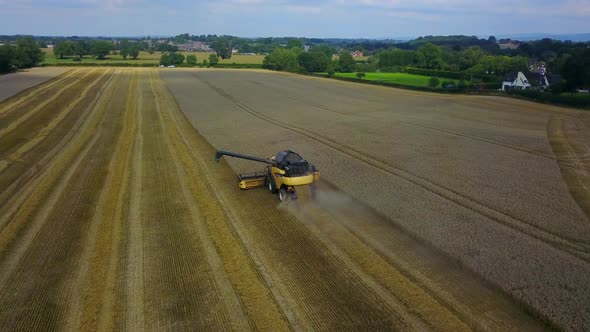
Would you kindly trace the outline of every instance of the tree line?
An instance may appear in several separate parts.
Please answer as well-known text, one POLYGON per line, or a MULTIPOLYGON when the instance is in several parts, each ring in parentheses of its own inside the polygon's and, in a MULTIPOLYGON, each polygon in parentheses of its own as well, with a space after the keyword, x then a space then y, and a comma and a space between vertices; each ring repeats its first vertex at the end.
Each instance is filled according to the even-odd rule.
POLYGON ((406 50, 398 48, 394 48, 377 53, 375 57, 376 59, 377 67, 383 71, 398 71, 404 67, 415 67, 427 69, 451 71, 466 71, 467 73, 497 75, 503 75, 509 72, 516 71, 526 71, 528 67, 528 58, 521 56, 491 55, 479 46, 472 46, 463 50, 458 51, 451 49, 446 49, 431 43, 427 43, 414 50, 406 50))
POLYGON ((55 56, 61 59, 67 56, 76 56, 78 61, 87 56, 94 56, 98 59, 105 59, 107 55, 109 55, 113 48, 113 42, 102 40, 63 40, 55 43, 53 50, 55 56))
MULTIPOLYGON (((160 60, 160 65, 168 67, 172 65, 177 66, 182 65, 186 62, 187 66, 197 66, 198 62, 197 55, 191 54, 185 57, 182 53, 172 52, 166 52, 161 55, 160 60)), ((215 54, 209 54, 208 58, 203 59, 202 65, 208 67, 217 65, 219 62, 219 57, 215 54)))
POLYGON ((280 71, 299 72, 305 72, 309 73, 316 72, 327 72, 332 75, 335 72, 353 72, 356 67, 356 62, 350 53, 346 51, 339 54, 337 59, 334 59, 335 49, 324 45, 313 47, 307 52, 302 50, 299 43, 293 42, 284 47, 277 47, 268 55, 263 59, 263 68, 280 71))
POLYGON ((33 37, 29 36, 25 36, 23 37, 19 37, 14 44, 8 44, 0 45, 0 73, 6 73, 15 71, 19 69, 29 68, 40 64, 44 58, 44 54, 33 37))

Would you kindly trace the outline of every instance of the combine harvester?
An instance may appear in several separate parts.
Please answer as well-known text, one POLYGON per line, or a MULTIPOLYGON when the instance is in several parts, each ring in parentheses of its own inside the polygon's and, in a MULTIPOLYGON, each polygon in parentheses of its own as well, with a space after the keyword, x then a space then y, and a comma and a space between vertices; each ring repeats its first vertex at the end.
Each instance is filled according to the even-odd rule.
POLYGON ((239 185, 240 189, 250 189, 263 186, 267 186, 271 193, 277 193, 280 200, 285 201, 290 193, 292 199, 297 199, 296 186, 312 185, 312 194, 314 187, 314 182, 318 181, 320 174, 315 167, 295 152, 288 150, 280 151, 274 156, 267 159, 220 150, 218 150, 214 159, 218 162, 223 155, 269 164, 264 171, 251 173, 238 174, 239 185))

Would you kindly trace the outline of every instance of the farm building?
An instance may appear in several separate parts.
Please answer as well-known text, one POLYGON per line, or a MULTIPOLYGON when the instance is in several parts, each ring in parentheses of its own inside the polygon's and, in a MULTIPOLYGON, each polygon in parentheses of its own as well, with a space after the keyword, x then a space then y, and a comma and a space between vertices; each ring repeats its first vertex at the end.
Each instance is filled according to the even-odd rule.
POLYGON ((356 58, 361 57, 363 57, 364 56, 362 51, 358 50, 357 51, 351 52, 351 55, 356 58))
POLYGON ((502 84, 501 90, 504 91, 514 89, 525 90, 531 88, 531 85, 525 75, 522 72, 514 73, 515 72, 508 74, 502 84))
POLYGON ((518 48, 519 44, 519 43, 515 41, 510 41, 512 42, 504 43, 499 43, 498 45, 501 50, 507 50, 505 49, 513 50, 518 48))

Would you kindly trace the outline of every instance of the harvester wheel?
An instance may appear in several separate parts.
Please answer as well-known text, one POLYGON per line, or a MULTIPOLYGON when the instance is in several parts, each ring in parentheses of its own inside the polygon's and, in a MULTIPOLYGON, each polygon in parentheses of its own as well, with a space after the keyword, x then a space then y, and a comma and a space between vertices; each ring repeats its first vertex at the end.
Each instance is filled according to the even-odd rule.
POLYGON ((288 196, 287 190, 285 188, 281 188, 280 190, 279 188, 279 200, 282 201, 286 201, 288 196))
POLYGON ((269 191, 274 194, 277 191, 273 180, 270 176, 267 180, 267 183, 269 191))

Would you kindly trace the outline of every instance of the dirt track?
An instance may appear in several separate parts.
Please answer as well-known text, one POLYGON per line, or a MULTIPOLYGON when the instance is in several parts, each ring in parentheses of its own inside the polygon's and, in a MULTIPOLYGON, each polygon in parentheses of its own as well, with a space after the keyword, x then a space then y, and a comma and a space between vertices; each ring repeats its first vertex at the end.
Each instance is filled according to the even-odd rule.
MULTIPOLYGON (((451 191, 470 200, 448 203, 448 192, 424 194, 424 186, 433 186, 424 179, 396 180, 396 169, 391 161, 378 159, 364 144, 373 136, 378 140, 393 123, 391 112, 373 112, 383 124, 353 141, 331 136, 352 124, 347 117, 354 117, 353 92, 364 95, 368 92, 343 85, 256 72, 240 72, 239 80, 223 71, 163 71, 148 69, 102 69, 78 69, 0 103, 0 308, 0 325, 6 330, 62 329, 107 330, 218 329, 251 330, 428 330, 510 329, 537 330, 547 327, 511 299, 456 263, 480 272, 472 260, 481 261, 483 268, 511 269, 500 264, 508 247, 466 260, 471 244, 460 230, 461 221, 486 222, 490 236, 496 236, 504 214, 494 221, 462 211, 461 204, 475 204, 458 188, 451 191), (235 169, 251 169, 252 164, 213 162, 214 147, 265 155, 288 145, 317 163, 328 182, 322 183, 317 201, 311 201, 303 191, 300 201, 280 205, 266 190, 240 191, 235 182, 235 169), (456 233, 452 242, 428 238, 433 231, 456 233), (325 104, 331 94, 343 92, 340 103, 325 104), (367 185, 375 184, 374 174, 381 174, 380 183, 367 192, 367 185), (325 96, 304 92, 306 86, 325 96), (352 170, 359 178, 345 175, 352 170), (459 254, 440 243, 450 244, 459 254), (429 215, 429 224, 419 220, 429 215), (447 215, 456 216, 457 226, 447 215), (366 185, 354 186, 357 179, 366 185)), ((545 255, 561 254, 562 262, 552 262, 548 269, 564 263, 574 273, 587 273, 586 255, 574 241, 550 238, 552 226, 541 223, 534 228, 539 239, 523 241, 521 251, 537 246, 545 255)), ((511 293, 563 327, 562 317, 529 301, 536 298, 525 291, 511 293)), ((575 312, 589 291, 574 276, 564 284, 578 291, 568 310, 575 312)), ((572 128, 566 123, 556 130, 552 144, 568 149, 572 128)), ((376 104, 386 108, 390 92, 375 89, 376 104)), ((503 226, 515 242, 527 231, 503 226)), ((529 146, 518 146, 536 152, 527 154, 553 156, 552 152, 529 146)), ((571 160, 558 160, 574 179, 569 163, 580 162, 571 154, 571 160)), ((587 315, 571 321, 573 328, 587 325, 587 315)), ((501 141, 497 148, 511 151, 516 142, 501 141)), ((563 296, 549 287, 547 302, 563 296)), ((471 230, 484 252, 488 243, 471 230)), ((574 200, 556 205, 567 212, 574 200)), ((371 123, 363 120, 353 123, 363 129, 371 123)), ((520 276, 515 282, 537 282, 520 276)), ((484 206, 497 214, 492 201, 484 206)), ((533 264, 520 267, 517 276, 533 264)), ((485 277, 497 282, 497 274, 485 277)), ((512 245, 505 236, 503 247, 512 245)), ((476 135, 484 141, 495 138, 476 135)))

